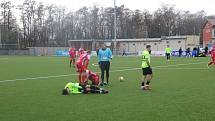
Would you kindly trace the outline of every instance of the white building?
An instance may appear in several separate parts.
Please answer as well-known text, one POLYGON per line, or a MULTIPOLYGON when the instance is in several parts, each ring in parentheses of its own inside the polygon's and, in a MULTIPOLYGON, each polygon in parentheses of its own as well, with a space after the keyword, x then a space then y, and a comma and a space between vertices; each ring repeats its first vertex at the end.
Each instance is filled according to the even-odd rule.
POLYGON ((151 45, 152 47, 152 51, 164 51, 168 44, 172 50, 179 50, 180 46, 182 49, 182 50, 186 50, 187 47, 191 48, 191 49, 197 46, 199 46, 199 36, 172 36, 170 37, 157 38, 153 38, 135 39, 118 39, 117 42, 120 43, 119 50, 122 51, 124 50, 122 49, 126 49, 127 52, 135 52, 142 51, 145 47, 147 45, 151 45))
MULTIPOLYGON (((200 38, 199 36, 189 35, 191 36, 174 36, 158 38, 153 38, 127 39, 116 39, 116 47, 118 51, 118 52, 122 52, 124 48, 127 51, 125 52, 133 53, 137 53, 145 49, 146 45, 151 45, 152 47, 152 51, 164 51, 168 44, 172 49, 173 50, 179 50, 180 46, 182 49, 182 50, 186 50, 186 48, 188 48, 192 49, 195 47, 199 46, 200 38)), ((69 40, 69 42, 70 46, 74 46, 77 48, 82 47, 86 49, 93 50, 95 50, 100 47, 100 44, 105 42, 106 43, 113 49, 114 45, 114 41, 110 40, 69 40)))

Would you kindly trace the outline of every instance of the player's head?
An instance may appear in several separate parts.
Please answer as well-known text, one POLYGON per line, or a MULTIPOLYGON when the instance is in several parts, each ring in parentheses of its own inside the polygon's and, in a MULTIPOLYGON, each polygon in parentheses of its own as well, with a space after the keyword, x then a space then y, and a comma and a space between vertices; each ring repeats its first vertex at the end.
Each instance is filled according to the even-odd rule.
POLYGON ((168 44, 167 47, 170 47, 168 44))
POLYGON ((106 49, 106 44, 104 42, 102 45, 101 43, 101 48, 104 49, 106 49))
POLYGON ((151 45, 147 45, 146 47, 147 51, 151 54, 151 45))
POLYGON ((151 51, 151 45, 147 45, 146 48, 148 51, 151 51))
POLYGON ((91 50, 87 50, 86 52, 87 54, 91 54, 91 50))
POLYGON ((62 90, 62 95, 69 95, 69 90, 67 88, 65 89, 62 90))

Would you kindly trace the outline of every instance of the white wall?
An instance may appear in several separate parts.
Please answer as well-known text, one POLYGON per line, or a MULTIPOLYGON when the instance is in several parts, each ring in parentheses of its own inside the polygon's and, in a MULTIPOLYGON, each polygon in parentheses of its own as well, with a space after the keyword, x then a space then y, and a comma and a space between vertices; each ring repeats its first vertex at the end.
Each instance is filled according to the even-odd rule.
POLYGON ((164 51, 168 44, 172 49, 173 50, 179 50, 180 46, 184 51, 186 48, 186 40, 184 39, 174 39, 172 40, 163 40, 155 42, 143 42, 145 41, 137 42, 120 42, 120 46, 119 50, 122 52, 125 47, 126 49, 126 51, 129 52, 136 52, 141 51, 145 49, 146 45, 151 45, 152 47, 152 51, 164 51), (181 41, 180 42, 180 43, 177 42, 181 41), (168 42, 170 43, 167 43, 168 42))

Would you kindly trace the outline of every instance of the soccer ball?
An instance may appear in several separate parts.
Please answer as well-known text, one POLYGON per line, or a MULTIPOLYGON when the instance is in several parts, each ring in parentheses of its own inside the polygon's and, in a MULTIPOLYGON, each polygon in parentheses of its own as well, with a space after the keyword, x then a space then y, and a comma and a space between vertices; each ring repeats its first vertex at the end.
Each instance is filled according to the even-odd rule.
POLYGON ((119 79, 120 82, 124 81, 124 77, 120 76, 119 79))

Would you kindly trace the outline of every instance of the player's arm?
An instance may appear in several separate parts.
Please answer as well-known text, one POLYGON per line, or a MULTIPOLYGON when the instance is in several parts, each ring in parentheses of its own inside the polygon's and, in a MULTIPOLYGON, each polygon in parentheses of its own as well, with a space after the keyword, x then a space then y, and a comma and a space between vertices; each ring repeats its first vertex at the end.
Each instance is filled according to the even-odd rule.
POLYGON ((86 58, 85 63, 86 68, 87 68, 89 64, 89 60, 87 59, 86 58))
POLYGON ((110 49, 108 49, 109 51, 109 58, 112 59, 112 53, 110 49))
POLYGON ((82 86, 76 84, 72 84, 72 88, 75 88, 82 89, 82 86))
POLYGON ((147 62, 148 67, 150 67, 150 64, 148 59, 147 62))
POLYGON ((89 64, 89 63, 88 59, 84 59, 83 61, 83 65, 86 70, 87 68, 89 64))
POLYGON ((101 58, 101 53, 99 48, 98 53, 98 63, 100 66, 101 58))
POLYGON ((89 64, 90 58, 91 58, 90 55, 86 55, 88 56, 84 59, 84 65, 86 69, 87 69, 87 68, 89 64))
POLYGON ((75 58, 77 55, 77 53, 75 48, 74 52, 75 58))

